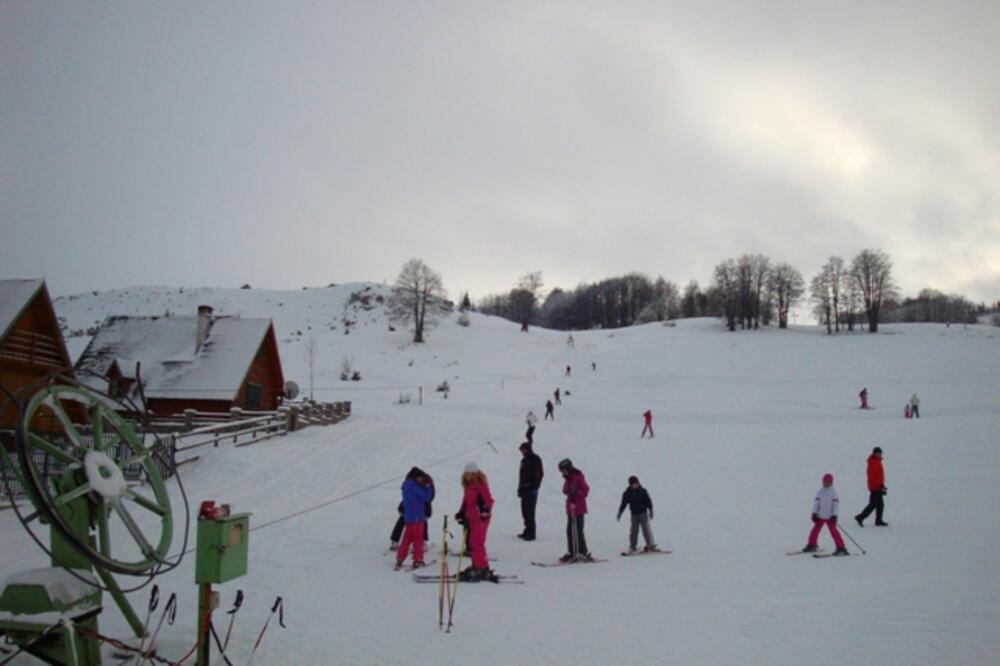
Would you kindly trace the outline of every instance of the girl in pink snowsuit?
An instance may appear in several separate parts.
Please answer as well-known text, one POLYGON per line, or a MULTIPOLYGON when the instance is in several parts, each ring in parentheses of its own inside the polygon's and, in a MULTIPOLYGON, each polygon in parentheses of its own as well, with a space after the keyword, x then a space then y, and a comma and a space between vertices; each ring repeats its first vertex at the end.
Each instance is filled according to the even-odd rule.
POLYGON ((463 514, 468 530, 467 543, 471 556, 473 570, 481 575, 489 572, 487 551, 485 547, 486 537, 489 525, 492 507, 494 503, 487 480, 486 476, 473 462, 466 466, 461 481, 464 491, 462 506, 459 513, 463 514))

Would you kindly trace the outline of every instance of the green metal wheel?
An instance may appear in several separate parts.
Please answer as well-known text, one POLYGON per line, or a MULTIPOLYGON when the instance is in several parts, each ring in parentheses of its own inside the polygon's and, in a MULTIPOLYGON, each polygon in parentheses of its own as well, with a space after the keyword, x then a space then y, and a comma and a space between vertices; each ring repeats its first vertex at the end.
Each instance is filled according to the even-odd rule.
POLYGON ((37 513, 49 521, 54 529, 82 556, 97 566, 116 573, 142 575, 163 564, 172 540, 173 522, 169 496, 155 460, 130 424, 113 410, 113 401, 81 386, 55 384, 40 389, 25 404, 17 425, 16 452, 22 477, 37 513), (82 498, 88 502, 90 517, 90 538, 84 539, 68 520, 69 508, 82 498), (145 483, 127 481, 123 469, 140 466, 145 483), (53 466, 61 468, 60 475, 50 474, 53 466))

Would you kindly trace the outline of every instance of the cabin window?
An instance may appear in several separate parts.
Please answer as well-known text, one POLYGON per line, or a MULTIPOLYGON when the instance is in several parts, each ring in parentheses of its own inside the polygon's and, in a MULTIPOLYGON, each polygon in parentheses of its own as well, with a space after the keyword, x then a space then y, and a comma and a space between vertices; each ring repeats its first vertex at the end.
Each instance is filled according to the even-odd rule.
POLYGON ((261 386, 255 384, 247 383, 246 400, 247 408, 251 410, 259 410, 261 407, 261 386))

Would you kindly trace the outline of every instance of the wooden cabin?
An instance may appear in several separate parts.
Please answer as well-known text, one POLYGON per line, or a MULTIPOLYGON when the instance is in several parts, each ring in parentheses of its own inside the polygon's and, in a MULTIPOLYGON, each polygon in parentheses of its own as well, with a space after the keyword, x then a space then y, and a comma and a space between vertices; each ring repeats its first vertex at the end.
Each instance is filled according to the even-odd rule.
MULTIPOLYGON (((73 377, 73 368, 45 282, 39 279, 0 280, 0 383, 7 391, 16 392, 39 382, 43 377, 59 373, 73 377)), ((5 393, 0 392, 0 430, 9 430, 15 426, 16 412, 9 403, 5 393)))
POLYGON ((212 307, 200 306, 197 316, 109 317, 78 360, 76 368, 81 381, 115 397, 128 399, 156 415, 178 414, 188 409, 204 412, 227 412, 234 407, 255 411, 275 410, 282 400, 284 379, 272 320, 213 315, 212 307))

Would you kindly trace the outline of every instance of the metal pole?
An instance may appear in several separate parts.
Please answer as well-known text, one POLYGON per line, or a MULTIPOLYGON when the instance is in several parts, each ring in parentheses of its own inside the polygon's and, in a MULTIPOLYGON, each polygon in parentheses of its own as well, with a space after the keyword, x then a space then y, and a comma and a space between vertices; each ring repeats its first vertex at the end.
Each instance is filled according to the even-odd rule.
POLYGON ((864 548, 860 546, 860 545, 843 527, 838 525, 838 529, 842 532, 861 550, 862 554, 867 554, 864 548))

